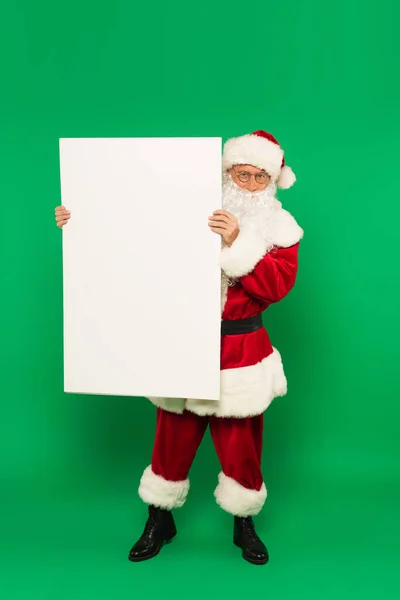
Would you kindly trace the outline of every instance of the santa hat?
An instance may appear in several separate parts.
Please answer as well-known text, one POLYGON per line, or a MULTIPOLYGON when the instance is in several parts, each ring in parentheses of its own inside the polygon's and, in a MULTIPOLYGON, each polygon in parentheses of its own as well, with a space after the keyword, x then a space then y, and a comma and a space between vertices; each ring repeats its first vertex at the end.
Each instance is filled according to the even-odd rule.
POLYGON ((271 134, 261 130, 229 140, 224 144, 223 160, 222 158, 224 171, 228 170, 233 166, 239 164, 248 164, 266 171, 279 188, 283 189, 287 189, 295 183, 296 178, 291 168, 285 165, 284 153, 275 137, 271 134))

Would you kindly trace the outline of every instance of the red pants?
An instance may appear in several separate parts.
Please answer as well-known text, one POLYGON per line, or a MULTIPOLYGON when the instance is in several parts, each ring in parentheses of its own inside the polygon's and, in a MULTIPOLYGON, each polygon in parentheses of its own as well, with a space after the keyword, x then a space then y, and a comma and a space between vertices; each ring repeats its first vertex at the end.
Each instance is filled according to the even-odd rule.
POLYGON ((262 439, 263 427, 263 415, 245 418, 232 418, 202 417, 186 411, 182 415, 158 409, 156 433, 151 466, 145 470, 140 484, 139 493, 143 500, 150 504, 170 509, 182 506, 186 498, 189 488, 188 474, 198 448, 209 424, 213 442, 222 468, 215 494, 218 504, 227 511, 238 516, 248 516, 256 514, 261 510, 266 498, 266 491, 261 472, 262 439))

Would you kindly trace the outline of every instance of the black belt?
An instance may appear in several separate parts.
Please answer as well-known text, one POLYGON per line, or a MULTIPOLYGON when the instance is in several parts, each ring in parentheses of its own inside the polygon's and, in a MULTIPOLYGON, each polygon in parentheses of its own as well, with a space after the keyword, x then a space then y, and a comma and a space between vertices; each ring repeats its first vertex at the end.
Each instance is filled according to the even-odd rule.
POLYGON ((233 335, 244 334, 254 332, 259 330, 263 328, 262 315, 257 316, 244 319, 234 320, 221 320, 221 335, 233 335))

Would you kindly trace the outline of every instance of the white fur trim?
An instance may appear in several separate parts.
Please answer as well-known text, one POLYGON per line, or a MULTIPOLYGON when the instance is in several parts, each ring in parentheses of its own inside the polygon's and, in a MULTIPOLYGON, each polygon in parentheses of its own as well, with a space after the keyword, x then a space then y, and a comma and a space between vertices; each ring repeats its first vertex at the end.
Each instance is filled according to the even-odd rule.
POLYGON ((283 152, 280 146, 265 138, 255 135, 250 134, 239 137, 230 139, 225 143, 224 148, 222 163, 224 170, 228 170, 233 166, 239 164, 248 164, 256 167, 260 169, 265 169, 275 182, 281 171, 283 152))
POLYGON ((259 491, 245 488, 233 479, 221 472, 219 475, 219 483, 215 491, 216 501, 221 508, 234 516, 243 517, 255 516, 260 512, 267 498, 267 491, 264 483, 259 491))
POLYGON ((281 203, 277 201, 279 208, 274 213, 273 222, 271 227, 272 231, 272 241, 275 247, 288 248, 298 243, 303 238, 304 232, 302 228, 298 224, 293 216, 287 211, 281 207, 281 203))
POLYGON ((220 260, 220 267, 225 272, 228 277, 238 278, 246 274, 250 273, 266 253, 266 243, 262 236, 258 235, 252 228, 243 228, 234 242, 231 247, 226 247, 221 251, 220 260))
POLYGON ((273 353, 257 364, 252 366, 221 370, 221 393, 219 401, 213 401, 197 399, 187 399, 186 404, 186 409, 201 416, 233 417, 242 418, 262 414, 268 407, 274 398, 285 395, 287 391, 287 382, 280 354, 275 348, 273 353))
POLYGON ((189 480, 175 482, 167 480, 153 472, 151 466, 145 469, 140 482, 139 491, 139 495, 144 502, 148 504, 169 510, 183 506, 189 490, 189 480))
MULTIPOLYGON (((250 220, 247 224, 243 224, 238 236, 231 247, 226 247, 221 251, 220 262, 221 269, 225 272, 228 277, 239 278, 253 271, 258 262, 263 258, 268 249, 268 243, 257 229, 256 224, 253 227, 250 220)), ((303 230, 297 223, 293 216, 287 211, 283 209, 280 202, 276 200, 276 208, 273 213, 271 219, 271 240, 269 243, 277 247, 287 248, 298 243, 304 234, 303 230)))
POLYGON ((296 177, 294 173, 290 167, 286 165, 282 167, 281 171, 276 183, 279 188, 283 189, 287 189, 294 185, 296 181, 296 177))
POLYGON ((266 410, 274 398, 284 396, 287 392, 287 382, 280 353, 274 348, 273 353, 255 365, 231 369, 221 370, 221 392, 219 401, 196 399, 176 399, 171 403, 169 398, 149 398, 153 404, 169 412, 182 413, 185 409, 201 416, 234 417, 240 418, 259 415, 266 410))

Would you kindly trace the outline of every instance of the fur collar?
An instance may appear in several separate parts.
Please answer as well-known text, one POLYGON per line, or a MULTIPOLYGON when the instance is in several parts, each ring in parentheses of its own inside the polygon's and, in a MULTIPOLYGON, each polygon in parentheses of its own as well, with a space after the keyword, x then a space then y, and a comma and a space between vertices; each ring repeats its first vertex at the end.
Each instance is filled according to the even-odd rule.
POLYGON ((282 203, 276 200, 276 207, 273 213, 271 225, 271 236, 274 246, 286 248, 296 244, 303 238, 304 232, 302 228, 298 224, 293 216, 286 210, 282 208, 282 203))

